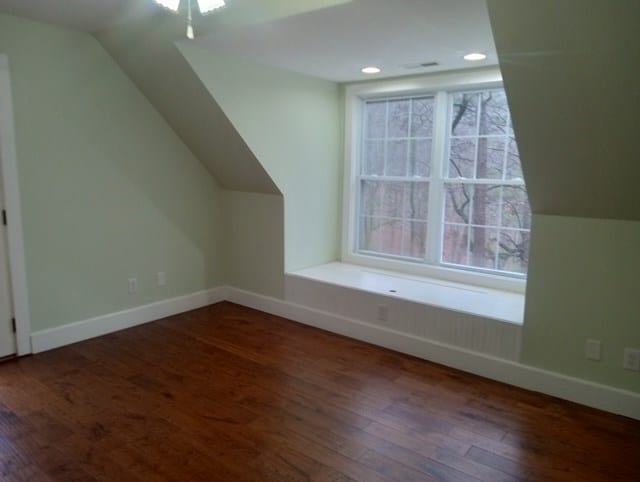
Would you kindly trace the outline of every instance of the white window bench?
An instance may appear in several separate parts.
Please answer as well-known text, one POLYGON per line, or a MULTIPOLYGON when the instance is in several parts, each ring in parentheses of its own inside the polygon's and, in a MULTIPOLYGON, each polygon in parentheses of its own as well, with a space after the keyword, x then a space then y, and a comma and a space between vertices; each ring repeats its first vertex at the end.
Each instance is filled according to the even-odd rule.
POLYGON ((523 324, 524 304, 525 298, 523 294, 445 281, 433 278, 426 278, 350 264, 334 262, 288 273, 288 276, 298 277, 393 298, 431 306, 438 308, 519 325, 523 324))

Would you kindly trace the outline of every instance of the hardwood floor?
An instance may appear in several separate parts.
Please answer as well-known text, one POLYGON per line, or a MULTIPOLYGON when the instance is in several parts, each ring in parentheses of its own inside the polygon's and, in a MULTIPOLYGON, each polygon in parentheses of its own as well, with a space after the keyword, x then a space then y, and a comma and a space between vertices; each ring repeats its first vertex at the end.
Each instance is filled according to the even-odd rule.
POLYGON ((301 480, 327 481, 432 480, 471 481, 640 481, 640 423, 467 374, 228 303, 213 306, 34 356, 10 361, 0 365, 0 479, 10 481, 34 480, 87 481, 274 481, 301 480))

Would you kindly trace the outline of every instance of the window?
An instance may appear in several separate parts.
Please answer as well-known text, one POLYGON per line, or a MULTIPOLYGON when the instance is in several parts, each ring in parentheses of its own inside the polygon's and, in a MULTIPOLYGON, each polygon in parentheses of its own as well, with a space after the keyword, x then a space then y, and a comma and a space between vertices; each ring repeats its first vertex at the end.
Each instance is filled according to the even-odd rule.
POLYGON ((354 164, 352 170, 350 228, 351 254, 372 259, 381 259, 524 279, 528 264, 531 214, 505 92, 494 84, 491 88, 441 89, 404 95, 392 93, 372 98, 358 97, 353 111, 359 122, 354 122, 352 135, 354 164))
POLYGON ((516 142, 514 136, 506 96, 503 90, 486 90, 478 92, 463 92, 449 95, 450 122, 444 188, 444 205, 441 262, 448 264, 480 268, 506 273, 526 273, 529 254, 529 242, 531 215, 516 142))

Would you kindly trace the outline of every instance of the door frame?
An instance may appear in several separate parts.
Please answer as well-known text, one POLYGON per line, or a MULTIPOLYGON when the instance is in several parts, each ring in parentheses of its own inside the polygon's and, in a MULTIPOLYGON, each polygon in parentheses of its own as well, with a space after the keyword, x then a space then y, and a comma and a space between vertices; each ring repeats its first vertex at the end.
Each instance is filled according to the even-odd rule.
POLYGON ((16 343, 18 356, 26 355, 31 353, 31 323, 28 296, 23 232, 19 185, 18 180, 17 155, 14 128, 14 121, 10 79, 9 62, 7 54, 0 54, 0 174, 0 180, 3 184, 4 204, 8 219, 7 234, 10 283, 14 314, 16 322, 16 343))

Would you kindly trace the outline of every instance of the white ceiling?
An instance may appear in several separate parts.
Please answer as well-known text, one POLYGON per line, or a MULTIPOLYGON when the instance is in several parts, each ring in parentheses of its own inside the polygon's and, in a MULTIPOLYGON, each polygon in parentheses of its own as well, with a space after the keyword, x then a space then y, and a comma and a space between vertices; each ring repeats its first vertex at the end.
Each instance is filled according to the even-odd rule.
POLYGON ((197 40, 202 45, 215 50, 314 76, 341 82, 373 78, 360 72, 361 68, 371 65, 381 67, 383 72, 376 77, 387 77, 498 64, 485 0, 353 0, 345 4, 278 20, 273 22, 214 32, 197 40), (479 51, 488 54, 487 60, 471 63, 463 60, 461 56, 472 51, 479 51), (434 61, 440 63, 437 67, 415 68, 420 64, 434 61))
MULTIPOLYGON (((347 3, 269 22, 231 28, 207 29, 211 33, 197 40, 202 46, 263 63, 330 80, 343 82, 373 78, 360 73, 362 67, 373 65, 382 68, 383 72, 374 77, 387 77, 498 64, 485 0, 352 0, 347 3), (465 62, 461 56, 471 51, 481 51, 488 55, 487 60, 474 63, 465 62), (439 62, 437 67, 421 68, 419 64, 432 61, 439 62)), ((152 0, 0 0, 0 12, 33 18, 89 32, 99 31, 115 24, 160 11, 152 0)), ((228 13, 223 10, 209 17, 222 17, 228 13)), ((242 0, 227 0, 229 7, 235 1, 242 0)))

